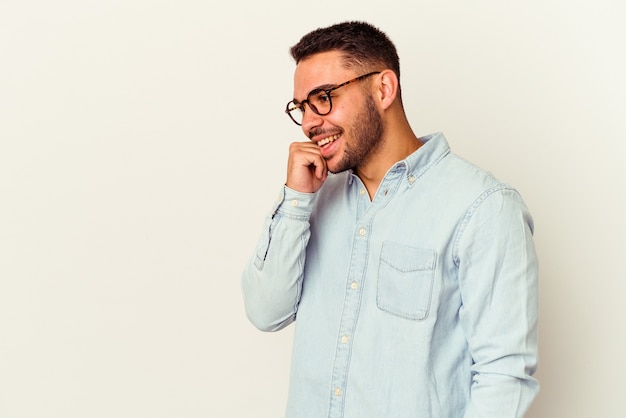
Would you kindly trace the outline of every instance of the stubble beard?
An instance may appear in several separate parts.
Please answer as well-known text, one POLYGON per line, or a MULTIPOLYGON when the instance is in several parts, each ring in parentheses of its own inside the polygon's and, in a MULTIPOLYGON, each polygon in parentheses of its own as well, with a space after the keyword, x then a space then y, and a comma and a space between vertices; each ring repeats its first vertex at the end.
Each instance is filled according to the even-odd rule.
POLYGON ((359 114, 356 120, 351 126, 350 132, 353 139, 352 143, 345 142, 343 154, 342 158, 334 169, 329 169, 330 172, 336 174, 351 169, 355 169, 369 161, 378 151, 383 141, 383 136, 384 128, 382 118, 378 112, 373 99, 370 95, 366 98, 363 111, 359 114))

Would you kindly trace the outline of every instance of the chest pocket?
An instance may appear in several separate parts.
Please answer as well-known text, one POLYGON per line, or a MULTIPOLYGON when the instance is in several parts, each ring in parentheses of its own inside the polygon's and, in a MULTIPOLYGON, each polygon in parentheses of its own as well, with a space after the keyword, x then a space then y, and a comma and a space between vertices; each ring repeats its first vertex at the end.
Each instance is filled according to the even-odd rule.
POLYGON ((401 317, 414 320, 423 320, 427 318, 430 310, 432 298, 434 276, 436 263, 436 252, 432 251, 413 248, 386 240, 382 246, 378 276, 377 291, 377 304, 380 309, 401 317))

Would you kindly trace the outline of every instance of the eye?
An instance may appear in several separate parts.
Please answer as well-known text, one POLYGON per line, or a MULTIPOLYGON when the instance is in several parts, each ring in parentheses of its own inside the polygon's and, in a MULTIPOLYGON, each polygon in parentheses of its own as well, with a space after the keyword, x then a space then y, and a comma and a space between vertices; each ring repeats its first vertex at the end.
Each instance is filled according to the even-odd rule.
POLYGON ((320 105, 328 103, 330 100, 329 94, 326 91, 322 90, 317 90, 310 93, 309 97, 309 101, 316 105, 320 105))
POLYGON ((327 102, 330 100, 330 96, 327 92, 323 91, 324 92, 320 92, 318 96, 319 96, 318 99, 320 102, 327 102))

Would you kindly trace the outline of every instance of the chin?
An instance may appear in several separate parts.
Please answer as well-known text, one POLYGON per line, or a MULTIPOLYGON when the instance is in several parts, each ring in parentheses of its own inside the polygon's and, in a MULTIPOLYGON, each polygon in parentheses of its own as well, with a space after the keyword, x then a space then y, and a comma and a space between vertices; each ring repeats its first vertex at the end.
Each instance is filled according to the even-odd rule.
POLYGON ((340 171, 336 170, 339 168, 336 159, 336 157, 332 156, 328 159, 326 159, 326 164, 327 170, 331 173, 335 174, 340 171))
POLYGON ((348 170, 351 168, 340 165, 327 165, 328 171, 333 174, 337 174, 348 170))

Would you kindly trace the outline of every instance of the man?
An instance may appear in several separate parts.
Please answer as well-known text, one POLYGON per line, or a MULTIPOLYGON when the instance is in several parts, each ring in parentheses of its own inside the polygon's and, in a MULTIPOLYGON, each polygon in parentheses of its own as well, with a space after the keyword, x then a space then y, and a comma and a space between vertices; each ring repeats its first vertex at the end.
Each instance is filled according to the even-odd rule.
POLYGON ((277 331, 296 321, 287 417, 366 417, 497 418, 522 417, 539 389, 533 376, 537 360, 537 262, 532 241, 532 219, 517 191, 452 153, 442 133, 417 138, 407 120, 401 100, 399 62, 395 47, 383 32, 364 22, 347 22, 311 31, 290 50, 295 61, 294 97, 285 110, 310 140, 290 144, 286 182, 264 226, 259 244, 242 277, 242 288, 247 315, 255 326, 264 331, 277 331))

